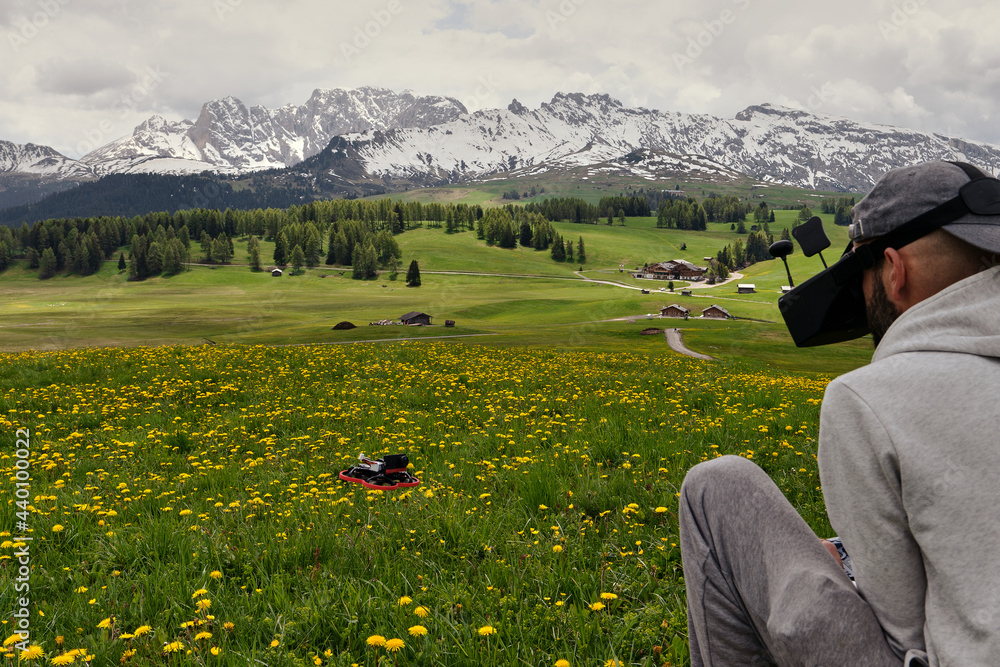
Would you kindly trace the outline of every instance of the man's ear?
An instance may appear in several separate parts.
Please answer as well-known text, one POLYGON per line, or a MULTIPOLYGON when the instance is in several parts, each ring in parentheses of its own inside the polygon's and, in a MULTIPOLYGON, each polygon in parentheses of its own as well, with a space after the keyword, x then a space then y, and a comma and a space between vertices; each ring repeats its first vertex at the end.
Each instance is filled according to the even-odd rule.
POLYGON ((887 297, 897 308, 902 313, 910 305, 908 301, 912 287, 908 281, 909 276, 904 258, 897 249, 887 248, 884 252, 885 260, 881 276, 887 297))

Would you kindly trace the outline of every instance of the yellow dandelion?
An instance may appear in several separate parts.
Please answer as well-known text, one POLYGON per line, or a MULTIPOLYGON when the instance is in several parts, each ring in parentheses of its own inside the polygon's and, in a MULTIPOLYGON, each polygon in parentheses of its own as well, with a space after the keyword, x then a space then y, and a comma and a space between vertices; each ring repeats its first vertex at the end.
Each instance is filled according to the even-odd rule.
POLYGON ((220 655, 222 651, 219 647, 211 647, 210 651, 212 655, 216 656, 220 655))
POLYGON ((540 504, 538 507, 539 510, 548 510, 549 508, 545 505, 544 504, 540 504))
POLYGON ((134 655, 137 651, 134 649, 131 649, 124 651, 120 659, 121 662, 123 662, 134 655))
POLYGON ((605 609, 605 605, 603 603, 599 602, 593 602, 589 607, 590 610, 595 611, 600 611, 604 609, 605 609))
POLYGON ((408 631, 411 636, 424 636, 428 634, 427 628, 421 625, 416 625, 409 628, 408 631))
POLYGON ((126 633, 122 633, 119 637, 122 639, 131 639, 135 637, 135 635, 131 633, 125 632, 126 633))
POLYGON ((555 553, 560 553, 564 550, 562 546, 557 544, 552 547, 552 551, 555 553))
POLYGON ((212 632, 202 631, 204 632, 197 633, 194 638, 197 641, 208 639, 212 638, 212 632))
POLYGON ((74 592, 79 593, 85 593, 89 590, 86 586, 81 586, 75 589, 74 588, 74 592))
POLYGON ((654 512, 659 514, 667 512, 668 510, 666 507, 660 506, 656 508, 655 508, 654 512))
POLYGON ((63 531, 64 530, 64 526, 60 524, 56 524, 51 527, 52 532, 54 532, 58 533, 63 531))
POLYGON ((212 601, 209 599, 202 599, 197 601, 196 605, 199 611, 204 611, 210 608, 212 601))
POLYGON ((199 597, 208 593, 207 589, 201 588, 197 590, 192 594, 192 599, 199 597))
POLYGON ((385 636, 377 635, 372 635, 367 638, 366 642, 369 646, 376 647, 381 646, 385 646, 386 642, 385 636))
POLYGON ((33 660, 42 656, 44 653, 43 649, 37 645, 32 645, 18 655, 21 660, 33 660))
POLYGON ((50 664, 55 665, 65 665, 74 663, 76 659, 75 653, 65 653, 60 655, 56 656, 51 659, 50 664))
POLYGON ((555 662, 554 667, 570 667, 570 663, 568 660, 564 659, 560 659, 555 662))
POLYGON ((142 625, 135 629, 133 633, 136 636, 142 636, 151 632, 152 628, 148 625, 142 625))
POLYGON ((491 626, 487 625, 479 628, 477 633, 481 636, 489 636, 495 634, 495 629, 491 626))
POLYGON ((98 623, 97 627, 101 629, 107 629, 111 627, 113 617, 109 617, 104 619, 98 623))
POLYGON ((615 600, 619 597, 613 593, 603 592, 600 594, 600 598, 604 600, 615 600))
POLYGON ((210 571, 209 577, 213 579, 217 580, 222 578, 222 574, 220 570, 215 570, 211 572, 210 571))
POLYGON ((21 635, 19 633, 15 633, 5 639, 3 643, 3 647, 8 647, 11 645, 22 641, 21 635))
POLYGON ((175 641, 164 645, 163 650, 164 653, 171 653, 178 652, 184 649, 184 644, 180 641, 175 641))
POLYGON ((403 648, 405 644, 403 640, 398 638, 394 638, 388 640, 385 644, 386 650, 390 652, 396 652, 403 648))
POLYGON ((414 610, 414 614, 421 618, 425 618, 429 616, 430 611, 427 607, 423 606, 417 606, 414 610))
POLYGON ((231 622, 225 622, 223 626, 223 628, 227 631, 232 631, 235 627, 233 623, 231 622))
POLYGON ((624 667, 622 663, 616 659, 612 658, 604 662, 604 667, 624 667))
POLYGON ((279 644, 280 643, 279 640, 275 639, 273 639, 270 644, 270 647, 273 648, 277 647, 279 644))
POLYGON ((410 597, 403 595, 405 596, 400 597, 398 601, 399 606, 404 606, 408 605, 412 603, 412 599, 410 597))

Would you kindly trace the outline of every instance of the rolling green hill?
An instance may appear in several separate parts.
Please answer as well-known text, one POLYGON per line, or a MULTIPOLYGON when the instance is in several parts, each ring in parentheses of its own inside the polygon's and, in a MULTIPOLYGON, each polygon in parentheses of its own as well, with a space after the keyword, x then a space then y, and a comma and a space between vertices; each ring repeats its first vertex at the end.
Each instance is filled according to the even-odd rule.
MULTIPOLYGON (((693 291, 690 297, 665 291, 663 282, 632 279, 626 271, 641 264, 679 258, 699 264, 739 237, 725 224, 711 223, 707 232, 655 228, 654 218, 628 218, 625 226, 554 223, 557 232, 572 241, 583 238, 587 251, 586 263, 554 262, 547 251, 490 247, 470 232, 446 235, 442 229, 417 228, 398 236, 404 267, 414 258, 419 262, 424 285, 407 289, 403 272, 393 281, 385 272, 372 281, 352 281, 350 268, 320 266, 297 276, 272 277, 266 272, 253 273, 245 266, 193 266, 179 275, 129 283, 110 260, 94 276, 59 275, 43 282, 19 260, 0 277, 6 297, 0 305, 0 350, 217 342, 286 344, 475 335, 467 340, 484 344, 631 349, 650 344, 638 331, 648 327, 681 326, 692 348, 719 357, 745 356, 764 359, 792 369, 838 372, 867 362, 870 344, 862 341, 816 350, 796 350, 786 334, 776 305, 781 285, 788 284, 783 265, 774 259, 751 266, 739 282, 755 282, 758 293, 738 296, 734 283, 693 291), (726 322, 647 319, 672 302, 698 313, 715 302, 740 319, 726 322), (434 319, 431 327, 368 326, 368 322, 397 318, 412 310, 428 312, 434 319), (347 332, 330 329, 343 320, 360 326, 347 332), (456 320, 455 328, 444 328, 445 320, 456 320)), ((794 277, 801 281, 821 269, 820 260, 795 253, 788 259, 794 277)), ((831 261, 846 242, 846 231, 826 222, 833 242, 831 261)), ((776 211, 775 234, 793 222, 795 211, 776 211)), ((246 262, 246 239, 237 240, 235 263, 246 262)), ((273 253, 273 243, 261 243, 265 264, 273 253)))

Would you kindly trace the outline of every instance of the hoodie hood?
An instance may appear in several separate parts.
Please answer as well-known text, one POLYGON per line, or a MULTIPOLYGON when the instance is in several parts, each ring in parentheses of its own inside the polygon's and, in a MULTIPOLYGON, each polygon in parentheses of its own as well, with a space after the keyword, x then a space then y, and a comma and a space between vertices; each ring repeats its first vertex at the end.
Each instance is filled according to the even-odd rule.
POLYGON ((1000 266, 995 266, 956 283, 907 310, 889 328, 873 356, 874 362, 899 353, 931 351, 964 353, 987 357, 1000 358, 1000 266))

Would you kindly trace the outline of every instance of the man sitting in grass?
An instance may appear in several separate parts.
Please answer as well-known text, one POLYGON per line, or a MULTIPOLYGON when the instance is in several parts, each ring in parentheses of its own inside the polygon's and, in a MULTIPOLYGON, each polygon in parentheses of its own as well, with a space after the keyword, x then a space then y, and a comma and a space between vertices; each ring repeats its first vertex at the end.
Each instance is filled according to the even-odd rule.
POLYGON ((829 519, 850 556, 855 582, 850 579, 833 544, 819 539, 762 470, 748 460, 730 455, 692 467, 682 487, 679 513, 693 665, 1000 665, 1000 483, 1000 226, 1000 183, 985 182, 976 206, 962 187, 981 174, 953 163, 929 162, 888 172, 855 208, 850 233, 855 250, 932 210, 924 219, 951 220, 942 227, 877 253, 875 264, 864 271, 861 285, 876 350, 871 364, 834 380, 826 390, 820 421, 819 468, 829 519))

